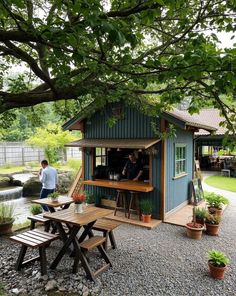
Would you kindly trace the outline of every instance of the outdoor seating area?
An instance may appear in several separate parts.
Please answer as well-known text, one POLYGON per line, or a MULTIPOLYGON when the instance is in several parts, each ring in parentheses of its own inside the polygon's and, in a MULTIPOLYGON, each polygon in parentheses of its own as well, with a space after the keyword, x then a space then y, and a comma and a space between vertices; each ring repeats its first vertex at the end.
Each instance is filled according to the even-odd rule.
POLYGON ((42 214, 32 215, 27 218, 31 221, 30 230, 13 236, 9 239, 22 245, 19 254, 15 267, 19 271, 23 267, 36 260, 40 260, 41 275, 47 274, 47 268, 46 251, 52 241, 59 238, 63 243, 62 247, 55 252, 55 257, 53 261, 49 262, 51 270, 55 269, 60 262, 63 264, 63 258, 70 250, 73 262, 71 272, 76 273, 79 268, 79 262, 84 270, 88 279, 95 281, 95 279, 101 272, 105 272, 112 264, 106 252, 110 243, 112 249, 116 249, 116 243, 113 231, 122 223, 113 222, 105 219, 101 219, 112 213, 112 210, 94 207, 86 207, 82 213, 76 213, 74 203, 70 208, 70 205, 74 202, 72 198, 64 196, 60 196, 57 201, 53 201, 49 198, 33 200, 33 203, 48 207, 49 211, 42 214), (87 251, 92 251, 96 248, 104 260, 106 264, 94 271, 91 268, 87 256, 87 251), (24 262, 23 261, 26 253, 27 247, 38 249, 40 255, 24 262), (37 223, 44 227, 44 231, 36 229, 37 223), (94 230, 102 235, 94 235, 94 230), (66 225, 68 231, 64 230, 66 225))

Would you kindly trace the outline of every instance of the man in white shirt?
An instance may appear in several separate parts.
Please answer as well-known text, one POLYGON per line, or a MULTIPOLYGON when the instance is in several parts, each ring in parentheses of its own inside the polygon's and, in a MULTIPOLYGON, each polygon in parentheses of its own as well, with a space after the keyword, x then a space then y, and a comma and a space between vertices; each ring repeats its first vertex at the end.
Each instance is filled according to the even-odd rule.
MULTIPOLYGON (((56 169, 48 165, 48 161, 47 160, 43 160, 41 163, 42 169, 40 169, 39 176, 39 178, 42 184, 42 189, 40 193, 40 198, 46 198, 49 194, 54 192, 58 187, 58 180, 57 173, 56 169)), ((43 206, 44 211, 48 211, 48 207, 47 206, 43 206)))

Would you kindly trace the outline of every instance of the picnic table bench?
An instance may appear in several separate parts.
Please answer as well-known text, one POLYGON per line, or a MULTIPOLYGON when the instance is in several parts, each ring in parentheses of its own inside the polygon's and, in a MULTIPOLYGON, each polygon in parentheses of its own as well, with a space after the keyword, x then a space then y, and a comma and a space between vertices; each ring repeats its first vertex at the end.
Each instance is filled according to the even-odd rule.
POLYGON ((55 240, 58 239, 58 235, 53 234, 43 231, 37 229, 33 229, 16 235, 9 238, 13 241, 21 244, 22 245, 20 251, 16 264, 16 270, 19 270, 18 271, 27 264, 34 261, 39 260, 40 262, 41 270, 41 274, 43 275, 47 273, 47 269, 46 250, 45 250, 50 243, 55 240), (23 261, 28 247, 33 248, 33 249, 38 248, 39 250, 39 256, 23 261))

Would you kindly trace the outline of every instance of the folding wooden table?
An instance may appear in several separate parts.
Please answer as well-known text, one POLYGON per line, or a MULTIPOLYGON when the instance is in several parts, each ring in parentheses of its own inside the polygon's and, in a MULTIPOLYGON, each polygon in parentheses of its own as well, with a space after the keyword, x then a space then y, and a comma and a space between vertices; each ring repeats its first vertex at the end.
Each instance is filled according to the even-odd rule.
MULTIPOLYGON (((56 257, 52 263, 50 267, 51 269, 55 269, 60 262, 67 251, 70 245, 73 244, 75 251, 76 256, 79 256, 79 258, 88 278, 91 280, 94 280, 93 274, 89 265, 84 255, 81 251, 80 247, 80 243, 84 241, 87 236, 93 237, 92 228, 95 223, 97 219, 102 218, 112 213, 114 211, 107 209, 95 207, 87 207, 83 213, 75 213, 73 209, 67 209, 62 211, 58 211, 53 213, 44 213, 44 217, 56 222, 58 227, 60 228, 60 232, 64 231, 61 225, 63 223, 69 224, 71 226, 70 231, 67 238, 64 242, 63 246, 56 257), (78 239, 77 235, 82 226, 84 230, 78 239)), ((73 272, 76 272, 75 262, 79 259, 75 258, 73 269, 73 272)))

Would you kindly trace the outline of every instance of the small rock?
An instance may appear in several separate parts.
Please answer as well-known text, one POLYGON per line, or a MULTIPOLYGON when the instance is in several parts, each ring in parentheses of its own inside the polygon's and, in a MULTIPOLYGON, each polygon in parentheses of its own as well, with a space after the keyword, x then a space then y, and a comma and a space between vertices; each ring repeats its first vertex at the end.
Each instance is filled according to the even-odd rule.
POLYGON ((14 288, 13 290, 12 288, 12 293, 16 295, 19 295, 20 291, 18 288, 14 288))
POLYGON ((42 277, 41 275, 41 279, 44 281, 47 281, 48 279, 48 275, 44 275, 42 277))
POLYGON ((54 280, 50 280, 50 282, 49 280, 45 286, 45 291, 50 291, 56 288, 57 288, 57 282, 54 280))
POLYGON ((32 275, 33 276, 37 274, 39 272, 37 270, 33 270, 32 275))
POLYGON ((66 292, 68 290, 64 287, 59 287, 59 291, 62 292, 66 292))

